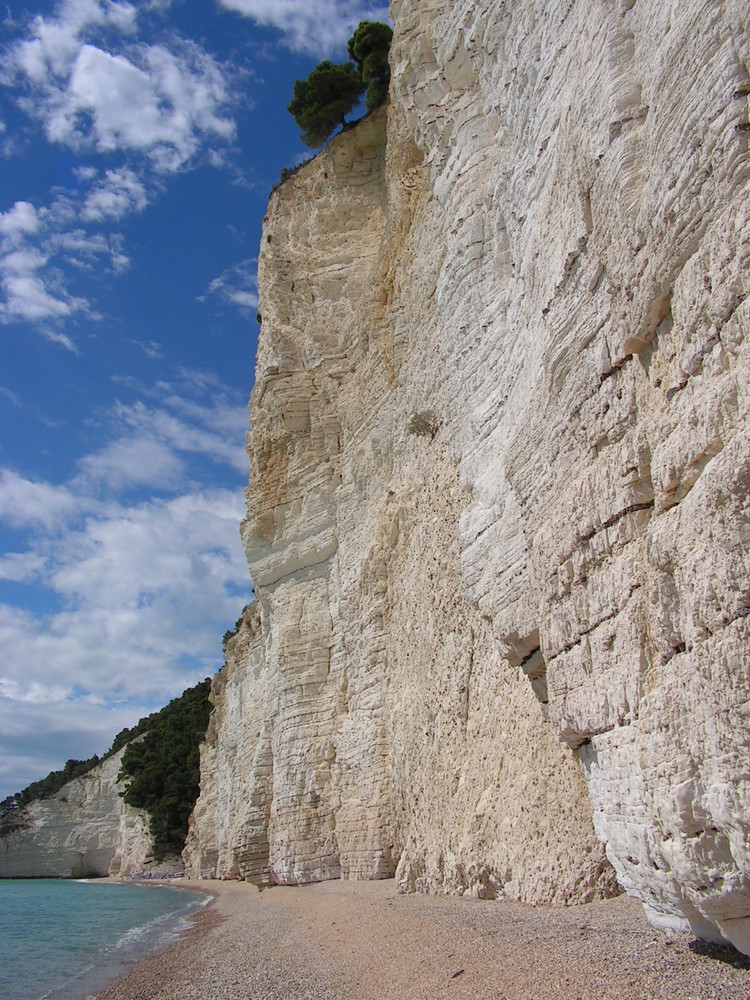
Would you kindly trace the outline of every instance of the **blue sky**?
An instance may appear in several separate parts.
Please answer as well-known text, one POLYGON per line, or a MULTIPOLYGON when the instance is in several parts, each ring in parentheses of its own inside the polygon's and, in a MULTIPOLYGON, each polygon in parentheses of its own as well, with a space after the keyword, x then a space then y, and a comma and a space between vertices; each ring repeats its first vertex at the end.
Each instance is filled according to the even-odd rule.
POLYGON ((308 154, 286 109, 295 79, 305 77, 320 58, 346 59, 345 42, 360 19, 386 19, 385 5, 349 0, 68 0, 46 3, 22 2, 7 10, 0 31, 0 501, 0 800, 66 761, 106 750, 115 734, 221 666, 221 639, 252 595, 238 533, 248 472, 244 448, 257 336, 256 256, 268 195, 282 170, 308 154))

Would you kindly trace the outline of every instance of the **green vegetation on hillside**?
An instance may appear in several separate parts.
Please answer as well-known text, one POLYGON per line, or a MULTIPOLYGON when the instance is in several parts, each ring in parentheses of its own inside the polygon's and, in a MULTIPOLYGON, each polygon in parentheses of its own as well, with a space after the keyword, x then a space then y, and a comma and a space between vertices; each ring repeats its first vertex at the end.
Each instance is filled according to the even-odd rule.
POLYGON ((119 778, 125 782, 126 788, 122 794, 126 802, 147 812, 157 860, 169 853, 178 853, 183 849, 190 814, 199 793, 199 745, 204 739, 211 707, 208 698, 212 681, 208 678, 172 701, 159 712, 149 717, 144 737, 128 744, 124 753, 119 778))
POLYGON ((366 108, 369 113, 385 101, 388 89, 389 74, 388 53, 393 32, 387 24, 365 21, 360 23, 348 44, 348 53, 352 62, 336 64, 326 60, 318 64, 305 79, 294 82, 293 98, 287 109, 293 116, 302 133, 301 138, 306 145, 317 149, 338 127, 347 128, 346 116, 358 105, 366 90, 366 108))

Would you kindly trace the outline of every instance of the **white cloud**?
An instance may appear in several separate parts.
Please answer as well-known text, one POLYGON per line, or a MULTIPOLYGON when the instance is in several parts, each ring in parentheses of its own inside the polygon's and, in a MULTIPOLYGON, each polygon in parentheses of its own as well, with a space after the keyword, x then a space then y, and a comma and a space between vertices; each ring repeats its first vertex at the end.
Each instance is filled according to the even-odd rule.
MULTIPOLYGON (((67 197, 59 194, 51 204, 40 209, 25 201, 18 201, 5 213, 0 214, 0 288, 3 294, 0 300, 0 323, 24 321, 43 326, 48 338, 76 350, 69 338, 54 327, 77 312, 89 313, 89 304, 85 298, 70 294, 60 264, 81 271, 104 270, 101 259, 108 258, 110 268, 115 274, 125 269, 130 262, 122 250, 122 237, 118 234, 89 234, 77 224, 77 206, 67 197)), ((141 196, 136 179, 128 177, 127 171, 109 171, 99 186, 102 200, 94 202, 93 211, 104 212, 107 203, 113 211, 118 185, 121 197, 129 196, 135 209, 141 196)))
POLYGON ((77 476, 72 482, 76 489, 104 488, 118 492, 136 487, 151 487, 162 491, 173 492, 185 486, 189 456, 197 456, 214 464, 230 466, 244 478, 248 471, 248 462, 244 447, 244 439, 248 424, 246 405, 228 397, 223 387, 182 377, 176 385, 161 384, 158 389, 158 404, 150 406, 142 401, 127 405, 117 402, 112 413, 119 433, 102 449, 81 459, 77 476), (198 396, 211 395, 210 402, 201 401, 198 396))
POLYGON ((27 235, 38 232, 40 222, 36 210, 28 201, 17 201, 9 211, 0 214, 0 234, 13 243, 17 243, 27 235))
POLYGON ((165 489, 180 482, 185 465, 173 450, 147 432, 144 436, 124 438, 112 442, 100 451, 81 460, 79 477, 75 480, 76 484, 103 485, 118 491, 134 487, 157 487, 165 489))
POLYGON ((133 646, 126 633, 136 621, 150 624, 150 644, 162 648, 165 644, 163 630, 182 652, 188 651, 177 631, 191 632, 190 622, 170 619, 170 608, 195 615, 204 600, 221 600, 221 592, 226 582, 247 583, 247 571, 239 552, 238 526, 242 511, 240 492, 217 490, 184 494, 169 501, 153 500, 126 508, 115 507, 97 518, 89 518, 81 531, 68 535, 57 552, 62 565, 49 577, 52 588, 62 596, 88 609, 98 622, 100 611, 109 616, 106 631, 133 646))
POLYGON ((45 558, 39 554, 23 553, 9 553, 0 557, 0 579, 19 583, 32 582, 38 579, 45 566, 45 558))
POLYGON ((116 150, 144 154, 158 172, 166 173, 181 169, 207 142, 232 140, 236 126, 227 113, 232 98, 220 66, 196 44, 171 38, 169 45, 139 43, 135 40, 136 10, 132 5, 83 0, 65 0, 52 18, 37 16, 31 27, 31 37, 17 44, 6 56, 9 71, 25 82, 29 93, 26 105, 42 121, 49 140, 80 150, 91 149, 108 153, 116 150))
POLYGON ((242 443, 248 423, 246 407, 220 402, 211 408, 193 405, 182 410, 188 419, 177 416, 170 410, 172 406, 168 400, 164 408, 150 409, 141 403, 122 410, 122 415, 138 434, 152 433, 176 451, 201 455, 214 462, 223 462, 244 475, 248 470, 248 461, 242 443))
POLYGON ((104 178, 98 182, 85 199, 82 214, 86 221, 100 221, 108 218, 118 220, 129 213, 142 211, 149 202, 145 186, 133 171, 124 167, 120 169, 107 171, 104 178))
POLYGON ((34 83, 44 84, 51 75, 58 76, 64 74, 75 57, 80 47, 79 35, 93 28, 113 28, 120 32, 132 32, 135 26, 136 12, 134 5, 95 0, 62 0, 57 9, 58 17, 48 18, 39 15, 33 21, 31 38, 19 43, 15 50, 15 63, 34 83))
POLYGON ((49 205, 41 207, 20 199, 0 217, 0 323, 25 322, 36 325, 46 337, 75 350, 71 339, 61 331, 64 322, 78 312, 96 318, 88 300, 72 292, 75 276, 69 270, 122 272, 130 266, 120 233, 92 235, 81 228, 113 223, 143 210, 164 183, 164 175, 185 169, 199 158, 217 164, 222 162, 222 145, 233 141, 236 126, 229 110, 237 97, 228 84, 224 69, 201 46, 171 34, 161 43, 145 44, 138 39, 139 20, 147 31, 160 4, 116 2, 109 0, 61 0, 50 15, 39 15, 30 22, 23 39, 2 48, 0 76, 22 108, 41 123, 49 140, 81 153, 117 154, 121 163, 102 171, 87 163, 73 169, 79 187, 74 191, 56 192, 49 205))
POLYGON ((108 258, 112 271, 119 272, 128 266, 130 260, 121 253, 122 238, 118 233, 107 236, 100 234, 91 235, 81 228, 53 234, 46 239, 46 247, 51 253, 59 254, 66 264, 72 266, 81 271, 103 270, 102 258, 108 258))
POLYGON ((24 320, 33 322, 61 319, 85 307, 85 300, 71 296, 61 289, 54 289, 49 280, 45 281, 40 273, 49 260, 39 249, 21 248, 0 256, 0 284, 4 290, 5 301, 0 303, 0 321, 24 320))
POLYGON ((359 0, 218 0, 223 8, 251 18, 260 25, 275 28, 283 32, 286 44, 294 50, 314 55, 328 55, 343 47, 360 21, 365 20, 388 21, 388 9, 386 4, 375 5, 359 0))
MULTIPOLYGON (((133 338, 130 342, 141 349, 145 356, 151 359, 161 359, 165 357, 162 345, 158 342, 153 340, 145 342, 133 338)), ((115 380, 121 380, 122 376, 117 376, 115 380)))
POLYGON ((201 297, 201 301, 210 295, 218 294, 225 301, 243 310, 255 312, 258 306, 257 275, 257 258, 249 258, 227 269, 219 276, 211 281, 205 295, 201 297))
MULTIPOLYGON (((42 617, 0 604, 0 648, 4 649, 0 675, 0 732, 8 735, 2 718, 22 705, 38 705, 33 731, 41 731, 48 713, 63 701, 80 704, 82 692, 103 706, 99 714, 128 700, 159 706, 220 666, 220 635, 235 619, 251 587, 237 529, 243 510, 242 490, 206 490, 184 494, 169 501, 152 500, 129 507, 112 506, 86 518, 78 531, 47 534, 44 544, 47 554, 43 564, 34 541, 24 582, 47 586, 65 602, 65 609, 42 617)), ((113 729, 90 751, 105 749, 117 730, 113 729)), ((70 755, 83 756, 81 746, 72 748, 70 755)))
POLYGON ((0 580, 46 591, 45 614, 0 603, 0 779, 0 798, 67 759, 105 750, 118 729, 161 705, 220 666, 221 637, 249 598, 251 585, 239 538, 246 467, 239 469, 247 417, 245 407, 210 373, 184 372, 175 382, 153 386, 151 406, 141 400, 114 408, 104 425, 108 439, 97 452, 80 460, 77 475, 64 485, 34 481, 13 470, 0 470, 0 522, 19 533, 12 550, 0 556, 0 580), (196 487, 194 473, 207 459, 238 471, 228 476, 238 487, 196 487), (58 739, 35 746, 28 732, 47 734, 51 722, 58 739), (25 780, 3 776, 9 760, 25 780), (147 486, 123 499, 122 489, 147 486))
POLYGON ((56 486, 48 483, 32 481, 11 470, 0 470, 0 519, 15 527, 40 526, 52 530, 61 520, 81 511, 81 498, 76 496, 67 486, 56 486))

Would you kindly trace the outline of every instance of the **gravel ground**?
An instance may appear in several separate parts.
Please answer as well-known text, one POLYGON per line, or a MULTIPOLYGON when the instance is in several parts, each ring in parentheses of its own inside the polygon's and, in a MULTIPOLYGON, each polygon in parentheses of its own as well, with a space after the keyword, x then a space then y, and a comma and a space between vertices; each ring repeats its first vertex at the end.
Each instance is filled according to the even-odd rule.
POLYGON ((686 934, 666 934, 650 928, 639 904, 625 897, 570 909, 538 908, 508 902, 398 895, 393 882, 330 882, 302 887, 275 887, 261 893, 245 883, 190 882, 184 884, 216 894, 215 900, 196 918, 196 926, 177 943, 138 964, 128 976, 96 996, 100 1000, 432 1000, 436 998, 487 1000, 689 1000, 750 999, 750 960, 731 949, 702 945, 686 934))

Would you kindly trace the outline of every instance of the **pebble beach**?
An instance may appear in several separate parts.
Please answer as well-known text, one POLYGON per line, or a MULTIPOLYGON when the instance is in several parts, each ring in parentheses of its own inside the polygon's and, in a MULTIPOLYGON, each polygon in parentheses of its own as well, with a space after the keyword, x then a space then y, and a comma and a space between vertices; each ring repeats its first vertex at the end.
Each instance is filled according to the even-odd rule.
POLYGON ((626 897, 570 908, 535 907, 504 901, 484 902, 466 898, 399 895, 394 882, 329 882, 297 887, 274 887, 261 892, 247 883, 186 880, 182 884, 214 895, 179 941, 136 964, 127 976, 96 995, 97 1000, 365 1000, 429 1000, 448 998, 483 1000, 689 1000, 750 999, 750 960, 731 949, 699 943, 690 934, 658 932, 649 925, 638 902, 626 897))

